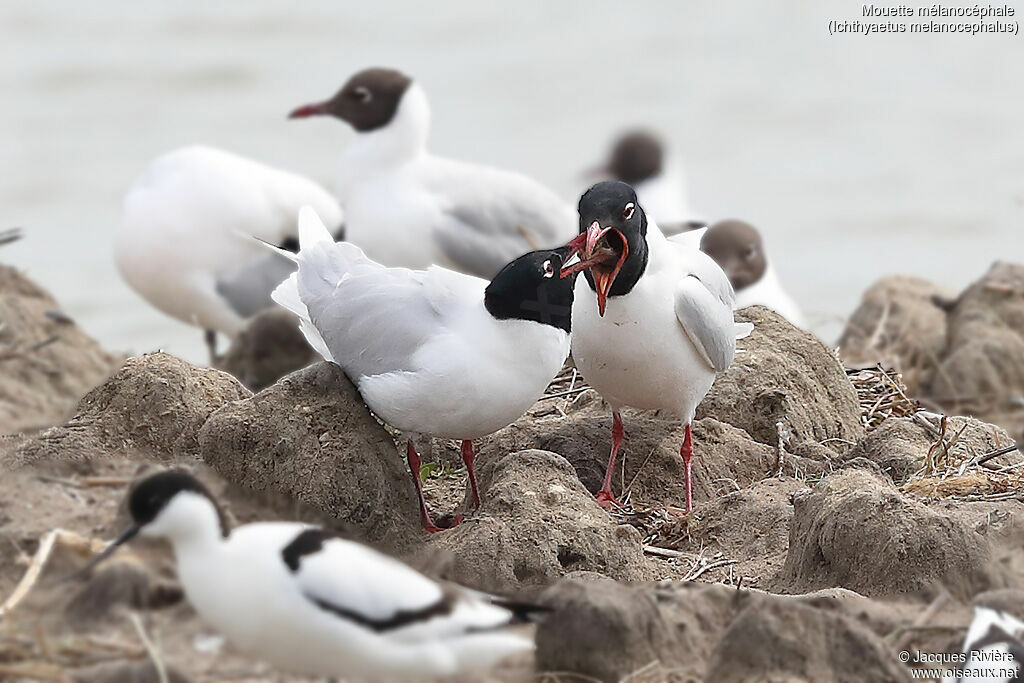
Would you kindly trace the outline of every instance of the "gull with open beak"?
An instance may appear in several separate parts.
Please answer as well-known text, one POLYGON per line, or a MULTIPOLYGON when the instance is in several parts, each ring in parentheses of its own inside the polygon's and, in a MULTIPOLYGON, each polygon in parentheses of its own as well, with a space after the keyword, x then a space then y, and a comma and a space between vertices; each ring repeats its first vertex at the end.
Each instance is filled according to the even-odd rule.
POLYGON ((697 249, 695 240, 688 232, 669 240, 645 214, 632 188, 624 182, 601 182, 583 194, 579 204, 580 235, 568 244, 578 258, 569 259, 561 272, 564 277, 582 271, 585 277, 577 279, 572 314, 572 357, 583 376, 611 405, 613 412, 612 447, 603 485, 596 498, 604 507, 615 503, 611 480, 624 435, 620 411, 624 407, 675 412, 687 426, 680 452, 685 467, 686 510, 692 509, 692 422, 698 404, 710 389, 717 373, 726 370, 734 358, 736 341, 753 330, 751 324, 734 322, 735 295, 726 274, 711 258, 697 249))

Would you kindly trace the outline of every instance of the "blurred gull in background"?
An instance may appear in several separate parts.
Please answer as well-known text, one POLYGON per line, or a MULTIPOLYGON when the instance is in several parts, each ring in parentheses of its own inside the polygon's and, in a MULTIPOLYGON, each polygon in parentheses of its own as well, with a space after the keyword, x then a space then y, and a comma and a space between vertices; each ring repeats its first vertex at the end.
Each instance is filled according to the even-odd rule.
POLYGON ((433 155, 426 149, 430 123, 430 110, 424 90, 407 75, 391 69, 373 68, 356 73, 334 97, 323 102, 299 107, 289 114, 293 119, 326 114, 348 122, 358 135, 343 153, 339 193, 346 215, 346 240, 361 247, 368 257, 385 265, 422 269, 436 264, 481 277, 492 278, 506 263, 528 251, 557 246, 575 235, 576 219, 571 207, 546 188, 523 175, 433 155))
POLYGON ((798 327, 805 328, 805 322, 800 308, 783 288, 767 255, 760 233, 750 224, 737 220, 725 220, 712 225, 701 237, 700 248, 717 262, 729 277, 735 291, 737 309, 755 305, 762 305, 781 315, 798 327))
POLYGON ((216 353, 216 333, 235 338, 243 328, 247 318, 271 305, 271 290, 295 268, 292 263, 277 254, 269 253, 252 237, 294 249, 298 210, 310 204, 330 225, 340 229, 343 217, 339 204, 325 189, 305 178, 216 148, 194 145, 167 153, 152 162, 124 197, 122 219, 115 236, 115 259, 122 276, 137 293, 162 312, 205 330, 212 363, 216 353))
POLYGON ((704 226, 704 222, 696 218, 689 204, 686 177, 681 165, 668 154, 662 141, 653 133, 643 130, 636 130, 622 134, 613 145, 608 161, 597 169, 597 173, 625 182, 633 187, 648 217, 656 221, 663 234, 671 235, 704 226))

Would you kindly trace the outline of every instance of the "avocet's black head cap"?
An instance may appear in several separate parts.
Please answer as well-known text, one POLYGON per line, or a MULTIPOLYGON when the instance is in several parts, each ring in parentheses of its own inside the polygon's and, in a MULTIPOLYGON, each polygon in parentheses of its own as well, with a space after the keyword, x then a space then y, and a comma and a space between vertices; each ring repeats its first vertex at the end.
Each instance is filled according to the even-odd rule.
POLYGON ((511 319, 532 321, 548 325, 570 332, 574 277, 560 278, 560 271, 570 252, 569 248, 562 247, 554 250, 540 250, 527 253, 508 263, 492 280, 485 291, 485 307, 493 317, 500 320, 511 319))
MULTIPOLYGON (((140 528, 153 521, 175 496, 183 492, 189 492, 201 495, 209 499, 220 513, 220 509, 209 490, 198 480, 190 474, 179 471, 167 471, 149 476, 135 485, 129 494, 128 503, 129 512, 135 524, 140 528)), ((224 520, 221 515, 222 528, 224 520)))
POLYGON ((222 510, 206 487, 194 477, 182 471, 167 471, 149 476, 134 485, 128 495, 128 508, 133 524, 127 529, 105 549, 69 578, 83 575, 112 555, 120 546, 132 540, 149 524, 153 522, 176 496, 184 492, 189 492, 206 497, 212 504, 218 515, 222 536, 227 537, 229 530, 228 522, 222 510))
POLYGON ((614 145, 608 167, 609 173, 617 179, 632 184, 637 184, 660 173, 663 165, 663 146, 659 139, 649 132, 640 130, 627 133, 621 136, 614 145))
POLYGON ((330 99, 323 102, 302 106, 291 112, 288 118, 303 118, 320 115, 329 115, 346 121, 358 132, 369 132, 385 126, 393 119, 402 98, 412 82, 411 78, 396 70, 387 68, 370 68, 359 72, 350 78, 337 94, 330 99))
POLYGON ((578 207, 580 217, 579 226, 580 236, 569 245, 581 254, 581 262, 575 268, 586 266, 585 276, 592 289, 597 293, 599 306, 603 316, 607 297, 624 295, 630 292, 645 270, 648 259, 647 235, 648 225, 646 215, 639 203, 635 192, 631 186, 621 181, 608 181, 595 184, 582 195, 578 207))

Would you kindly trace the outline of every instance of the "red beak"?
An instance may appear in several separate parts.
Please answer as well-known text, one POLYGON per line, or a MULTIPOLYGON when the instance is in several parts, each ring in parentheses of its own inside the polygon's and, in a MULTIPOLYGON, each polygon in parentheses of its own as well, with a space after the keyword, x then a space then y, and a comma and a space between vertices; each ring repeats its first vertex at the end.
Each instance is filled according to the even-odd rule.
POLYGON ((327 103, 323 102, 324 103, 317 103, 301 106, 293 110, 287 117, 291 119, 312 117, 310 116, 324 115, 328 114, 327 103))
POLYGON ((579 235, 566 245, 571 249, 570 258, 573 254, 582 253, 579 261, 563 268, 560 272, 560 277, 565 277, 573 273, 589 269, 593 278, 598 301, 600 315, 604 316, 608 294, 628 254, 628 243, 615 227, 602 228, 597 221, 591 224, 586 232, 579 235), (608 264, 608 253, 595 253, 596 248, 604 236, 613 230, 618 233, 623 247, 612 269, 594 267, 608 264))

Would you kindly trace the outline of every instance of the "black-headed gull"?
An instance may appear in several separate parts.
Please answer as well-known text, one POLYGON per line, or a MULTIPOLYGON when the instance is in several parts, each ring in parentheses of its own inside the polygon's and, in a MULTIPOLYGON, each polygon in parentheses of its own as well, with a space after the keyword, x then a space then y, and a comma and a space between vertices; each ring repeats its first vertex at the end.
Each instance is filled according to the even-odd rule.
POLYGON ((189 602, 201 616, 240 649, 283 670, 302 675, 340 677, 359 680, 388 681, 451 676, 469 670, 486 668, 511 655, 532 650, 533 641, 509 628, 541 608, 502 599, 430 579, 398 561, 359 544, 336 537, 332 532, 300 523, 278 522, 250 523, 231 530, 218 503, 203 484, 185 472, 168 471, 148 476, 132 488, 127 499, 132 525, 81 571, 89 570, 136 536, 168 540, 173 548, 179 579, 189 602))
POLYGON ((687 511, 692 509, 691 461, 693 454, 691 424, 697 407, 711 387, 717 373, 726 370, 734 358, 736 339, 750 332, 752 325, 733 322, 734 294, 725 274, 711 258, 691 246, 689 233, 683 233, 676 242, 665 237, 653 221, 648 221, 633 189, 627 183, 614 181, 597 183, 584 194, 579 202, 580 234, 570 245, 582 258, 561 271, 568 276, 583 269, 586 277, 577 279, 572 318, 572 356, 583 377, 610 403, 613 413, 612 447, 604 483, 596 498, 604 505, 613 504, 612 473, 624 433, 619 411, 623 407, 673 411, 686 425, 681 452, 685 467, 687 511))
POLYGON ((600 170, 615 179, 625 182, 633 187, 641 204, 650 218, 657 222, 663 233, 667 235, 688 231, 706 225, 703 221, 696 219, 688 200, 686 189, 686 177, 680 165, 669 157, 661 140, 651 132, 643 130, 634 130, 622 134, 613 144, 609 159, 600 170))
POLYGON ((342 225, 342 211, 334 196, 309 179, 220 149, 197 145, 174 150, 154 159, 128 191, 123 202, 122 219, 115 235, 115 260, 123 278, 138 294, 164 313, 205 330, 212 358, 215 354, 216 332, 233 338, 243 329, 247 318, 272 304, 269 293, 295 267, 287 260, 266 251, 252 237, 280 245, 296 241, 296 215, 302 206, 311 205, 336 229, 342 225))
POLYGON ((493 277, 506 263, 527 251, 558 246, 576 234, 572 208, 543 186, 520 174, 436 156, 427 151, 430 111, 424 90, 407 75, 391 69, 373 68, 356 73, 333 98, 321 103, 300 107, 291 113, 293 119, 325 114, 348 122, 358 134, 343 153, 339 193, 346 216, 346 240, 359 246, 371 258, 385 265, 423 269, 435 264, 485 278, 493 277))
POLYGON ((341 365, 375 415, 406 434, 409 468, 418 494, 424 528, 431 532, 438 530, 430 518, 419 479, 420 461, 413 444, 417 434, 463 440, 462 451, 475 501, 479 503, 471 441, 491 433, 515 421, 539 398, 568 355, 573 285, 558 275, 568 249, 529 252, 509 263, 490 281, 433 266, 424 271, 385 267, 367 258, 359 247, 343 242, 336 244, 313 210, 307 207, 300 212, 298 270, 273 292, 274 300, 300 317, 300 328, 313 347, 326 359, 341 365))
POLYGON ((719 264, 729 278, 736 294, 736 307, 741 308, 754 305, 761 305, 771 309, 783 316, 796 326, 804 327, 804 319, 799 307, 783 288, 774 269, 770 263, 760 233, 751 225, 742 221, 730 219, 714 223, 701 237, 700 248, 719 264))

